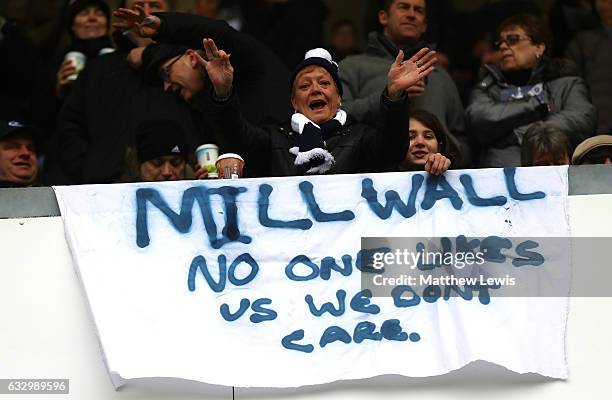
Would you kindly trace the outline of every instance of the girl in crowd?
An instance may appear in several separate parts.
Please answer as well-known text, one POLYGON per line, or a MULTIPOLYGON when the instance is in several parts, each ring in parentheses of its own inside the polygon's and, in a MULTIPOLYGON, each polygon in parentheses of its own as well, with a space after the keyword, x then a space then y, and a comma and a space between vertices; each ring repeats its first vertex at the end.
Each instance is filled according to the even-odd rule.
POLYGON ((461 160, 461 155, 458 147, 445 132, 444 128, 436 116, 426 110, 411 110, 409 124, 409 148, 404 159, 399 166, 400 171, 425 171, 435 175, 441 175, 452 165, 458 165, 461 160))
POLYGON ((596 111, 588 99, 587 87, 569 62, 549 58, 546 53, 550 47, 550 37, 545 23, 535 16, 527 15, 519 15, 508 18, 500 25, 496 45, 500 58, 499 65, 485 65, 483 78, 473 91, 466 113, 467 132, 481 145, 479 167, 508 167, 521 165, 520 146, 525 133, 533 122, 542 121, 556 127, 567 133, 571 143, 575 145, 595 132, 596 118, 596 111))

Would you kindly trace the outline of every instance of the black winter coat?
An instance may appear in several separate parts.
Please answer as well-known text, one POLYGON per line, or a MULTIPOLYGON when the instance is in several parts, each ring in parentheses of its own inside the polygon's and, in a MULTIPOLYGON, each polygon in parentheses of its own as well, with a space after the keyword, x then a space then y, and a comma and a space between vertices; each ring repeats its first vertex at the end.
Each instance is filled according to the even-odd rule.
MULTIPOLYGON (((190 14, 165 12, 167 13, 154 13, 163 21, 159 32, 154 39, 159 43, 183 45, 193 49, 201 49, 203 38, 212 38, 219 49, 223 50, 231 55, 231 62, 234 69, 234 81, 245 118, 249 121, 256 124, 265 123, 278 123, 283 122, 290 111, 289 104, 289 93, 288 89, 290 82, 289 72, 277 55, 265 45, 248 35, 240 33, 231 27, 224 21, 217 20, 190 14)), ((201 110, 206 102, 203 98, 207 96, 207 90, 194 97, 194 106, 201 110)))
POLYGON ((146 84, 141 77, 141 72, 130 67, 126 60, 128 52, 127 49, 94 58, 80 74, 63 106, 58 119, 58 128, 54 146, 57 154, 51 154, 50 169, 45 180, 53 184, 86 184, 109 183, 119 180, 125 171, 125 155, 127 146, 134 143, 134 129, 142 120, 166 118, 174 119, 180 122, 186 134, 187 143, 194 147, 209 140, 203 135, 207 130, 189 106, 170 93, 165 93, 160 87, 146 84))
MULTIPOLYGON (((333 174, 366 173, 395 171, 400 161, 404 159, 408 148, 408 134, 409 118, 407 98, 393 102, 382 94, 381 106, 384 124, 380 131, 362 123, 352 123, 349 118, 344 126, 326 140, 326 149, 334 156, 335 164, 328 173, 333 174)), ((219 137, 221 147, 242 156, 245 161, 245 166, 253 176, 291 176, 300 175, 294 164, 295 157, 288 150, 297 145, 298 134, 292 130, 289 124, 258 127, 249 123, 242 117, 236 96, 232 95, 228 101, 216 102, 210 98, 207 113, 211 123, 223 134, 219 137)))

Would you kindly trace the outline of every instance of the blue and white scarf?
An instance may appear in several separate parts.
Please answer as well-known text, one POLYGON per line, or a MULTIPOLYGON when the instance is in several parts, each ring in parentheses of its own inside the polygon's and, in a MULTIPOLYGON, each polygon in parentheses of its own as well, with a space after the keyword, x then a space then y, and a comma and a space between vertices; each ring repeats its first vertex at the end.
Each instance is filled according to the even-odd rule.
POLYGON ((326 139, 345 125, 347 117, 346 111, 338 110, 336 116, 331 120, 319 125, 314 123, 301 113, 294 113, 291 119, 291 126, 293 131, 299 134, 298 142, 298 146, 293 147, 288 151, 295 156, 294 164, 302 174, 323 174, 329 171, 333 167, 335 160, 333 156, 326 148, 326 139))

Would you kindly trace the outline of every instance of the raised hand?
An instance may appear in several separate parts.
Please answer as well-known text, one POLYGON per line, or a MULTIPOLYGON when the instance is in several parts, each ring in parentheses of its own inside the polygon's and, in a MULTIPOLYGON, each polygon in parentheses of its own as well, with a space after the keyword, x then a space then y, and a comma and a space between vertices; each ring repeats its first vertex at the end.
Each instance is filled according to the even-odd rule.
POLYGON ((218 49, 213 39, 205 38, 203 41, 203 45, 206 56, 204 60, 199 54, 195 53, 199 63, 205 67, 210 81, 214 89, 216 97, 223 99, 229 97, 232 89, 234 69, 230 61, 230 54, 218 49))
POLYGON ((433 71, 433 66, 437 63, 436 52, 424 47, 416 54, 407 61, 403 61, 404 54, 402 50, 399 51, 395 61, 391 64, 388 75, 387 92, 390 98, 395 99, 399 98, 404 91, 408 91, 412 86, 416 85, 433 71))
POLYGON ((434 175, 440 175, 447 171, 451 164, 451 162, 448 158, 443 155, 439 153, 432 153, 428 155, 426 163, 424 167, 425 171, 430 173, 434 175))
POLYGON ((417 97, 423 95, 425 91, 425 84, 423 80, 420 80, 412 86, 405 90, 406 94, 410 97, 417 97))
POLYGON ((161 21, 158 17, 146 13, 143 7, 139 5, 133 6, 136 10, 124 8, 119 8, 112 13, 116 17, 116 21, 111 25, 114 27, 126 31, 130 30, 136 32, 142 37, 149 38, 155 36, 161 25, 161 21))

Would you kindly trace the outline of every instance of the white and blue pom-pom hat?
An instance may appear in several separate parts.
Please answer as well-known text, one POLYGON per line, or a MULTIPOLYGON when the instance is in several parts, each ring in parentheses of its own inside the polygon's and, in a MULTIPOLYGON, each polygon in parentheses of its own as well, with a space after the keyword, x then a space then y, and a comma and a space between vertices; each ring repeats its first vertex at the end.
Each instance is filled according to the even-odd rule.
POLYGON ((325 48, 315 48, 306 52, 305 59, 296 66, 291 77, 291 83, 290 90, 292 90, 295 79, 300 71, 306 67, 312 65, 320 66, 329 72, 337 87, 340 95, 342 98, 343 92, 342 84, 338 72, 338 64, 332 60, 331 54, 325 48))

